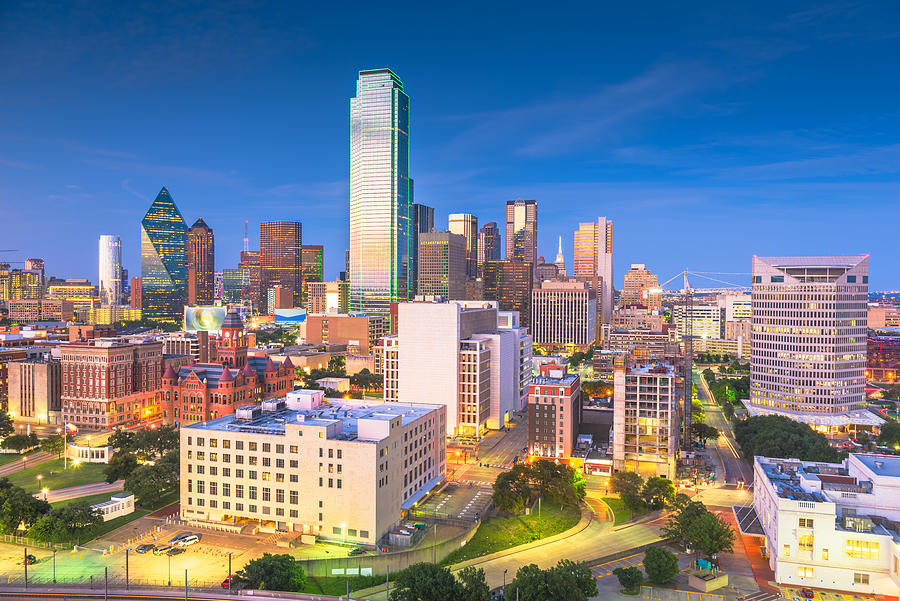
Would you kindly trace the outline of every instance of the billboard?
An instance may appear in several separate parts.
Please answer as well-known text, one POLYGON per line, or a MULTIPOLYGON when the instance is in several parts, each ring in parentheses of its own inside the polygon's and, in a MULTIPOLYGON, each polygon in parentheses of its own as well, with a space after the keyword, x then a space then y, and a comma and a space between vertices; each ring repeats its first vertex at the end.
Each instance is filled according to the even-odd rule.
POLYGON ((218 332, 223 324, 226 314, 226 308, 217 306, 204 306, 190 307, 186 306, 184 309, 184 330, 187 332, 205 331, 210 332, 218 332))
POLYGON ((291 309, 275 309, 273 312, 274 318, 274 323, 277 325, 297 325, 306 320, 306 310, 301 308, 293 308, 291 309))

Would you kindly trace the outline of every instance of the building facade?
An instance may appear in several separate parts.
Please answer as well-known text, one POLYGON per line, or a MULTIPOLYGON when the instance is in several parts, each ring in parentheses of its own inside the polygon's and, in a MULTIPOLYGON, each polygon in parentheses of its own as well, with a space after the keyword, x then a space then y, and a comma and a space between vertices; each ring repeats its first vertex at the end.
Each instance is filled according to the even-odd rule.
POLYGON ((558 282, 544 281, 532 293, 531 316, 531 328, 534 344, 547 349, 567 348, 566 349, 586 348, 594 343, 596 335, 596 295, 587 283, 574 281, 568 282, 558 282))
POLYGON ((332 313, 320 313, 318 314, 308 314, 305 323, 305 335, 307 344, 332 344, 347 345, 349 353, 360 355, 369 355, 373 353, 378 340, 385 335, 386 320, 380 315, 369 316, 353 313, 348 314, 332 313))
POLYGON ((483 272, 484 300, 497 301, 500 311, 518 311, 522 327, 529 327, 531 318, 531 305, 533 285, 533 268, 531 263, 518 261, 505 260, 501 261, 490 261, 485 263, 483 272))
POLYGON ((613 272, 613 222, 605 217, 599 217, 597 221, 592 223, 580 223, 574 235, 574 251, 573 274, 579 278, 585 278, 592 283, 592 287, 598 292, 598 303, 600 307, 601 316, 600 323, 605 324, 610 324, 613 310, 614 287, 613 272))
POLYGON ((582 396, 580 380, 578 374, 568 374, 566 365, 545 364, 540 367, 540 375, 534 378, 529 387, 528 408, 528 453, 530 457, 561 459, 569 459, 576 445, 582 414, 582 396))
POLYGON ((675 370, 673 366, 660 363, 631 368, 623 361, 615 366, 614 384, 613 441, 613 466, 616 471, 626 470, 648 476, 660 476, 672 479, 675 475, 680 423, 675 383, 675 370))
POLYGON ((619 303, 620 307, 635 306, 642 306, 650 310, 662 311, 662 290, 659 285, 658 276, 654 274, 643 264, 632 264, 629 270, 625 273, 623 290, 620 295, 619 303))
POLYGON ((61 410, 62 374, 60 361, 47 357, 40 357, 9 363, 9 410, 15 414, 17 422, 36 424, 61 424, 61 410))
MULTIPOLYGON (((300 306, 303 286, 302 271, 302 224, 298 222, 265 222, 260 224, 260 284, 261 288, 260 303, 266 303, 268 290, 278 284, 291 291, 295 306, 300 306)), ((260 305, 260 313, 270 312, 270 307, 260 305)))
POLYGON ((374 545, 401 521, 401 515, 446 477, 446 461, 444 407, 430 405, 330 399, 326 404, 321 391, 293 391, 284 399, 242 409, 235 414, 181 428, 181 517, 186 521, 240 527, 253 522, 264 532, 295 532, 344 543, 374 545))
POLYGON ((308 294, 307 299, 307 309, 309 314, 316 313, 345 313, 349 312, 349 282, 339 281, 321 282, 308 282, 307 285, 308 294))
MULTIPOLYGON (((476 216, 469 214, 459 213, 449 214, 448 221, 448 231, 453 234, 463 236, 465 249, 465 271, 466 277, 471 278, 477 277, 478 256, 478 220, 476 216)), ((420 291, 419 294, 428 294, 430 293, 420 291)))
POLYGON ((106 305, 117 305, 122 303, 124 298, 122 275, 122 257, 121 240, 118 235, 101 235, 99 239, 98 260, 98 274, 99 294, 101 302, 106 305))
POLYGON ((538 255, 537 250, 537 207, 536 200, 527 200, 517 199, 506 202, 506 259, 510 261, 529 262, 532 267, 537 264, 538 255))
POLYGON ((164 186, 141 221, 141 304, 142 314, 145 318, 172 321, 180 321, 187 298, 186 251, 187 235, 187 227, 168 190, 164 186))
POLYGON ((410 260, 416 250, 412 247, 409 166, 409 99, 399 78, 389 68, 360 71, 354 98, 350 102, 350 252, 351 310, 388 317, 391 302, 409 299, 412 278, 410 260))
POLYGON ((480 230, 478 235, 477 254, 477 275, 480 277, 483 273, 483 266, 488 261, 498 261, 502 259, 501 234, 498 226, 496 222, 492 221, 485 224, 480 230))
POLYGON ((301 268, 303 279, 302 299, 304 303, 308 303, 308 284, 312 282, 324 282, 324 245, 302 245, 302 263, 301 268))
POLYGON ((418 273, 417 256, 419 244, 418 234, 431 232, 434 228, 434 208, 420 203, 413 203, 412 186, 412 180, 410 180, 411 184, 411 192, 409 201, 411 203, 411 243, 412 255, 409 269, 412 277, 412 281, 410 291, 410 297, 413 297, 417 292, 417 281, 418 273))
POLYGON ((467 265, 468 241, 464 236, 449 232, 431 232, 418 234, 419 244, 417 259, 418 267, 417 289, 420 295, 438 295, 453 299, 463 298, 465 291, 465 283, 467 279, 467 265))
POLYGON ((868 276, 868 255, 839 257, 753 257, 752 280, 751 379, 749 411, 752 415, 777 413, 822 429, 836 429, 851 425, 877 427, 882 421, 865 410, 865 388, 868 276))
POLYGON ((893 384, 900 381, 900 336, 868 336, 867 341, 867 352, 866 375, 867 380, 876 382, 893 384))
POLYGON ((74 317, 74 307, 72 301, 57 299, 24 299, 8 301, 9 319, 13 324, 26 324, 38 321, 71 321, 74 317))
POLYGON ((187 276, 187 296, 189 305, 211 305, 214 299, 215 250, 213 230, 201 219, 197 219, 187 232, 186 262, 187 276))

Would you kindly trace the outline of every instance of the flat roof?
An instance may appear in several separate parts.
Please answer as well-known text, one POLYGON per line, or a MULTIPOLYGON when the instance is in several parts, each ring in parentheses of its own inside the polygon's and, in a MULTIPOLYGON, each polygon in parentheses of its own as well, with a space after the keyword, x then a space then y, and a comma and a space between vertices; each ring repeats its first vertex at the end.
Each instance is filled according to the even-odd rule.
POLYGON ((849 455, 861 463, 877 476, 900 477, 900 456, 873 454, 854 454, 849 455))

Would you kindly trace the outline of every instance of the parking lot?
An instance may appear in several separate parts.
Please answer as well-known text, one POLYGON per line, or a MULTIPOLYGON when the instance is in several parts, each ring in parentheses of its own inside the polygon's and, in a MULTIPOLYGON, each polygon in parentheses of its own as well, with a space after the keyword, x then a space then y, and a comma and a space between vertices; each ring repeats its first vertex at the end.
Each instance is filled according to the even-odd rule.
POLYGON ((482 515, 490 502, 492 490, 486 488, 474 486, 450 484, 442 491, 432 496, 418 508, 427 516, 430 512, 439 517, 472 521, 477 521, 482 515))

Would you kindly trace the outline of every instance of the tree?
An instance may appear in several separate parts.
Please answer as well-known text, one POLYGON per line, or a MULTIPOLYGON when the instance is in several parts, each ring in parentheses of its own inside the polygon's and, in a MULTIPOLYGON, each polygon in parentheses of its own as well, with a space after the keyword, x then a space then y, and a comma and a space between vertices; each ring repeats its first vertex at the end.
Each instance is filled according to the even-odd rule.
POLYGON ((805 461, 836 462, 841 461, 844 455, 831 447, 826 437, 804 424, 779 415, 760 415, 735 424, 734 431, 735 437, 745 456, 752 457, 757 455, 781 458, 797 458, 805 461))
POLYGON ((685 494, 677 494, 673 504, 674 511, 669 517, 667 525, 662 528, 666 537, 686 547, 692 546, 694 523, 698 517, 708 512, 704 504, 698 501, 693 501, 685 494))
POLYGON ((162 494, 177 487, 179 482, 179 460, 177 451, 170 451, 153 465, 142 465, 136 468, 125 480, 124 489, 135 494, 139 502, 143 505, 149 505, 155 503, 162 494))
POLYGON ((702 446, 706 446, 707 441, 710 439, 716 439, 719 435, 718 429, 702 422, 695 422, 691 425, 692 435, 701 442, 702 446))
POLYGON ((8 413, 8 412, 0 410, 0 439, 14 433, 15 429, 11 418, 8 413))
POLYGON ((264 553, 262 557, 251 560, 240 570, 235 575, 253 589, 286 591, 300 591, 306 583, 306 574, 298 561, 289 554, 278 554, 264 553))
POLYGON ((572 575, 578 589, 585 598, 596 596, 598 592, 596 580, 590 569, 583 563, 577 563, 567 559, 561 559, 553 569, 559 571, 572 575))
POLYGON ((648 508, 652 510, 659 510, 672 503, 675 499, 676 493, 674 485, 671 480, 660 477, 651 477, 645 483, 641 491, 641 498, 648 508))
POLYGON ((179 435, 177 429, 173 426, 167 425, 163 425, 155 428, 145 428, 137 431, 131 445, 130 450, 146 459, 164 455, 167 452, 178 448, 179 442, 179 435))
POLYGON ((618 493, 624 504, 632 511, 639 511, 643 509, 643 500, 641 496, 641 492, 644 484, 644 480, 639 474, 632 472, 616 472, 610 479, 610 483, 613 491, 618 493))
POLYGON ((107 444, 117 450, 129 452, 134 450, 135 433, 122 429, 116 429, 108 438, 107 444))
POLYGON ((391 588, 390 601, 442 601, 448 599, 458 599, 463 593, 463 585, 450 573, 449 568, 440 567, 436 564, 423 562, 411 565, 397 574, 391 588))
POLYGON ((650 582, 654 584, 664 584, 668 582, 679 573, 678 559, 673 553, 660 547, 652 546, 646 549, 643 564, 644 570, 650 582))
POLYGON ((884 424, 882 426, 876 442, 880 445, 887 446, 893 449, 896 445, 900 445, 900 422, 889 420, 884 424))
POLYGON ((28 536, 44 542, 74 542, 78 543, 90 539, 92 534, 103 522, 102 514, 97 510, 93 509, 86 501, 71 503, 55 509, 35 522, 28 530, 28 536))
POLYGON ((626 593, 635 593, 639 591, 644 581, 644 576, 639 568, 633 566, 626 568, 616 568, 613 572, 626 593))
POLYGON ((0 534, 13 534, 22 524, 25 529, 29 528, 50 510, 50 504, 31 495, 21 488, 13 485, 4 477, 0 482, 0 534))
POLYGON ((63 436, 54 434, 42 440, 40 444, 42 451, 52 454, 56 454, 60 458, 65 449, 65 446, 63 436))
POLYGON ((527 467, 521 464, 517 464, 509 471, 500 473, 497 477, 493 486, 494 492, 492 498, 495 506, 501 511, 518 515, 524 508, 532 493, 527 474, 527 467))
POLYGON ((515 577, 509 585, 507 590, 518 591, 518 597, 520 601, 547 601, 548 597, 546 589, 544 572, 534 564, 529 564, 519 568, 516 573, 515 577))
POLYGON ((462 589, 462 593, 460 597, 460 601, 490 601, 490 588, 486 581, 484 570, 473 566, 469 566, 459 571, 456 576, 462 589))
POLYGON ((39 441, 35 432, 28 434, 15 434, 5 437, 0 444, 4 448, 20 452, 32 448, 39 446, 39 441))
POLYGON ((120 451, 113 454, 103 471, 104 473, 106 482, 111 484, 117 480, 124 480, 134 472, 140 465, 136 455, 126 452, 120 451))
POLYGON ((719 553, 732 551, 735 538, 734 530, 724 519, 717 515, 707 511, 693 519, 689 540, 691 547, 699 551, 709 558, 713 558, 719 553))
POLYGON ((519 568, 514 579, 507 588, 507 591, 517 591, 520 601, 584 601, 598 593, 595 580, 589 569, 585 565, 566 560, 560 560, 557 565, 546 570, 542 570, 533 563, 519 568))

